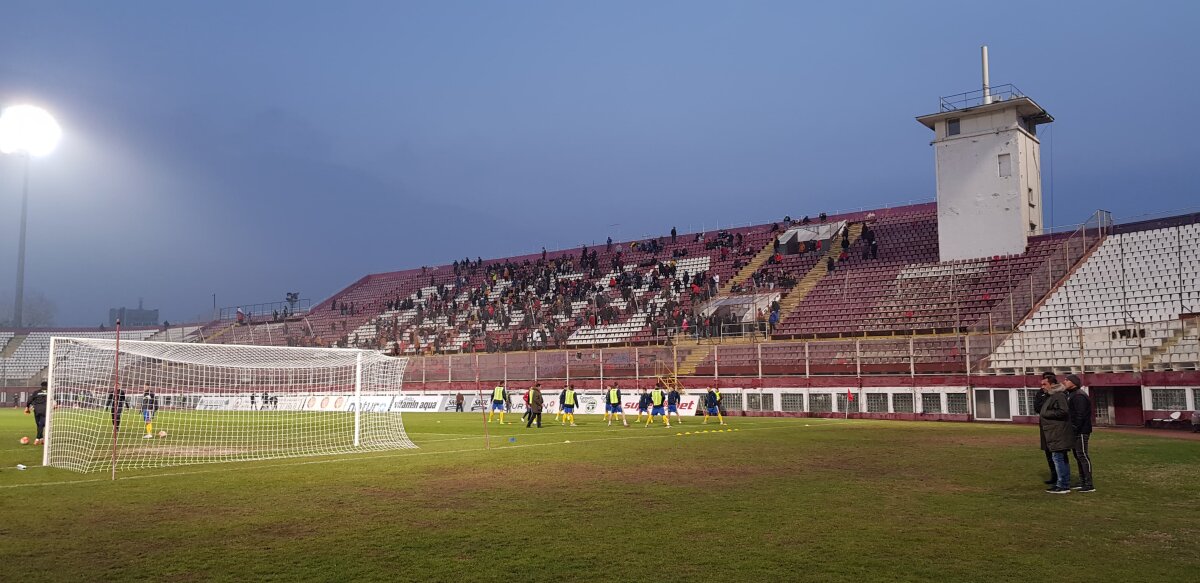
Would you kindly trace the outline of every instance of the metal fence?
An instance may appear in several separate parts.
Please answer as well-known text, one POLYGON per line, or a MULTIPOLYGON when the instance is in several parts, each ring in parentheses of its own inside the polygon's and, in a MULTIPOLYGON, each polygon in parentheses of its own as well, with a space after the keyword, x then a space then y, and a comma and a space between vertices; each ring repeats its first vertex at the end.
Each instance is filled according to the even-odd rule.
POLYGON ((406 373, 406 382, 537 381, 566 381, 573 379, 626 380, 646 379, 674 371, 686 376, 709 378, 747 378, 837 376, 900 376, 1028 374, 1049 370, 1091 373, 1196 370, 1200 364, 1200 318, 1094 328, 989 334, 985 333, 952 335, 724 344, 686 342, 673 346, 646 346, 412 357, 406 373))

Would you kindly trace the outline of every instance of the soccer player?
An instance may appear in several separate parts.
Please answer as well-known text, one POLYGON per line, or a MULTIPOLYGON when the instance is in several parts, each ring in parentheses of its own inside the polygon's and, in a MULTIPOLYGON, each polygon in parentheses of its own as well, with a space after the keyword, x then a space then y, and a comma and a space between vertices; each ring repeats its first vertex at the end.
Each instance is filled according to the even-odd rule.
POLYGON ((42 381, 39 389, 31 394, 28 399, 24 412, 28 416, 31 412, 31 407, 36 426, 36 437, 34 442, 35 446, 44 444, 44 434, 47 402, 48 398, 47 391, 47 381, 42 381))
POLYGON ((564 403, 567 389, 565 386, 560 393, 558 403, 558 407, 555 416, 555 420, 561 420, 561 424, 565 425, 566 421, 564 416, 563 418, 564 409, 563 411, 564 403))
POLYGON ((655 416, 660 416, 665 426, 669 428, 670 424, 666 413, 664 407, 666 399, 666 394, 660 381, 648 395, 652 407, 645 427, 647 427, 652 424, 655 416))
POLYGON ((719 391, 711 386, 705 396, 705 412, 703 424, 707 424, 710 415, 716 415, 721 425, 726 425, 720 411, 720 405, 721 399, 719 391))
POLYGON ((624 413, 621 401, 621 393, 617 385, 613 383, 608 390, 606 396, 606 410, 605 417, 610 427, 619 413, 624 426, 628 427, 628 423, 624 413))
POLYGON ((638 405, 638 415, 637 419, 638 423, 644 413, 649 417, 649 408, 651 399, 645 388, 641 388, 640 391, 638 405))
POLYGON ((488 422, 491 422, 495 413, 499 410, 499 424, 505 424, 504 417, 506 410, 509 397, 508 393, 503 385, 499 385, 494 388, 492 396, 492 403, 491 410, 488 415, 488 422))
POLYGON ((673 386, 667 394, 667 412, 668 416, 673 413, 676 414, 677 422, 682 424, 682 420, 678 408, 681 398, 679 391, 677 386, 673 386))
POLYGON ((141 406, 146 432, 143 439, 153 439, 153 434, 152 429, 154 416, 159 407, 158 399, 150 386, 146 385, 144 389, 141 406))
POLYGON ((570 423, 570 427, 575 427, 574 415, 574 411, 579 402, 579 396, 572 385, 567 385, 560 398, 560 408, 562 411, 562 424, 570 423))
POLYGON ((119 430, 122 414, 124 409, 128 404, 126 393, 124 389, 118 389, 115 402, 113 392, 107 392, 106 397, 106 407, 110 410, 112 422, 114 429, 114 433, 119 430))

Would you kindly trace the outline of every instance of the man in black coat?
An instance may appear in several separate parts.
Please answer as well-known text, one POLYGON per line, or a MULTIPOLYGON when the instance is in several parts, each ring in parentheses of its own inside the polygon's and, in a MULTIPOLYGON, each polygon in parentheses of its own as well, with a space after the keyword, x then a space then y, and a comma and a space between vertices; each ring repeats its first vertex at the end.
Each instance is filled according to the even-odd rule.
POLYGON ((1073 441, 1073 432, 1070 420, 1068 400, 1062 385, 1052 384, 1046 391, 1048 395, 1039 412, 1039 420, 1047 451, 1051 452, 1055 466, 1057 482, 1045 491, 1052 494, 1070 494, 1070 469, 1067 459, 1067 452, 1071 450, 1073 441))
MULTIPOLYGON (((1052 372, 1046 372, 1042 374, 1041 385, 1041 389, 1033 401, 1032 406, 1032 410, 1035 415, 1039 414, 1049 395, 1049 391, 1053 385, 1057 384, 1057 378, 1052 372)), ((1045 435, 1039 423, 1039 436, 1040 446, 1044 453, 1049 469, 1050 475, 1049 479, 1043 482, 1047 485, 1054 485, 1057 481, 1057 474, 1051 451, 1047 449, 1045 435)))

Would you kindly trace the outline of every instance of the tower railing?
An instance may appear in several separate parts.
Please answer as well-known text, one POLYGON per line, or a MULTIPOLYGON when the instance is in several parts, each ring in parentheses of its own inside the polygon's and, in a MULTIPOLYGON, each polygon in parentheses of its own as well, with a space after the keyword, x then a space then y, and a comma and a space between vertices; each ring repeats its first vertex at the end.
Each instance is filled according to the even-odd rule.
POLYGON ((947 112, 960 110, 996 102, 1026 97, 1018 88, 1011 84, 1004 84, 990 87, 987 92, 981 89, 943 97, 939 97, 939 111, 947 112))

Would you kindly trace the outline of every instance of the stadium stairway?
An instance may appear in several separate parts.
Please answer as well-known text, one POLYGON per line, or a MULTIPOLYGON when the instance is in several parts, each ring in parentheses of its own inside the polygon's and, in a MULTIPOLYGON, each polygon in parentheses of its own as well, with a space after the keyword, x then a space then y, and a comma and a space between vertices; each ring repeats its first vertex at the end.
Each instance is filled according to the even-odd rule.
MULTIPOLYGON (((1141 358, 1138 370, 1156 370, 1155 363, 1163 361, 1162 355, 1171 355, 1173 348, 1186 338, 1196 338, 1200 333, 1200 320, 1193 318, 1184 321, 1184 325, 1174 331, 1158 346, 1153 346, 1151 350, 1141 358)), ((1161 366, 1157 367, 1165 370, 1170 367, 1161 366)))
POLYGON ((202 338, 200 342, 207 343, 220 343, 215 341, 228 332, 232 330, 235 326, 235 324, 231 324, 221 328, 211 335, 206 338, 202 338))
POLYGON ((719 294, 723 296, 728 294, 733 286, 748 281, 771 257, 774 253, 774 244, 775 236, 743 267, 723 284, 719 294))
POLYGON ((0 358, 10 358, 27 336, 26 334, 18 334, 11 337, 0 352, 0 358))
POLYGON ((708 356, 712 350, 711 346, 696 345, 689 353, 679 364, 676 369, 676 376, 689 376, 694 374, 696 369, 708 356))
MULTIPOLYGON (((829 258, 836 259, 841 253, 841 238, 831 239, 824 254, 780 302, 780 323, 799 306, 804 299, 818 284, 827 273, 826 262, 829 258)), ((863 222, 856 222, 849 225, 847 236, 852 244, 857 241, 862 232, 863 222)))
MULTIPOLYGON (((1067 283, 1088 261, 1100 248, 1108 237, 1102 236, 1096 238, 1078 257, 1071 260, 1070 266, 1064 274, 1055 280, 1053 285, 1048 288, 1040 297, 1028 298, 1027 293, 1025 299, 1032 299, 1032 306, 1020 319, 1016 328, 1021 329, 1034 320, 1036 316, 1055 294, 1061 288, 1065 289, 1067 283)), ((977 324, 983 324, 982 319, 977 324)))

